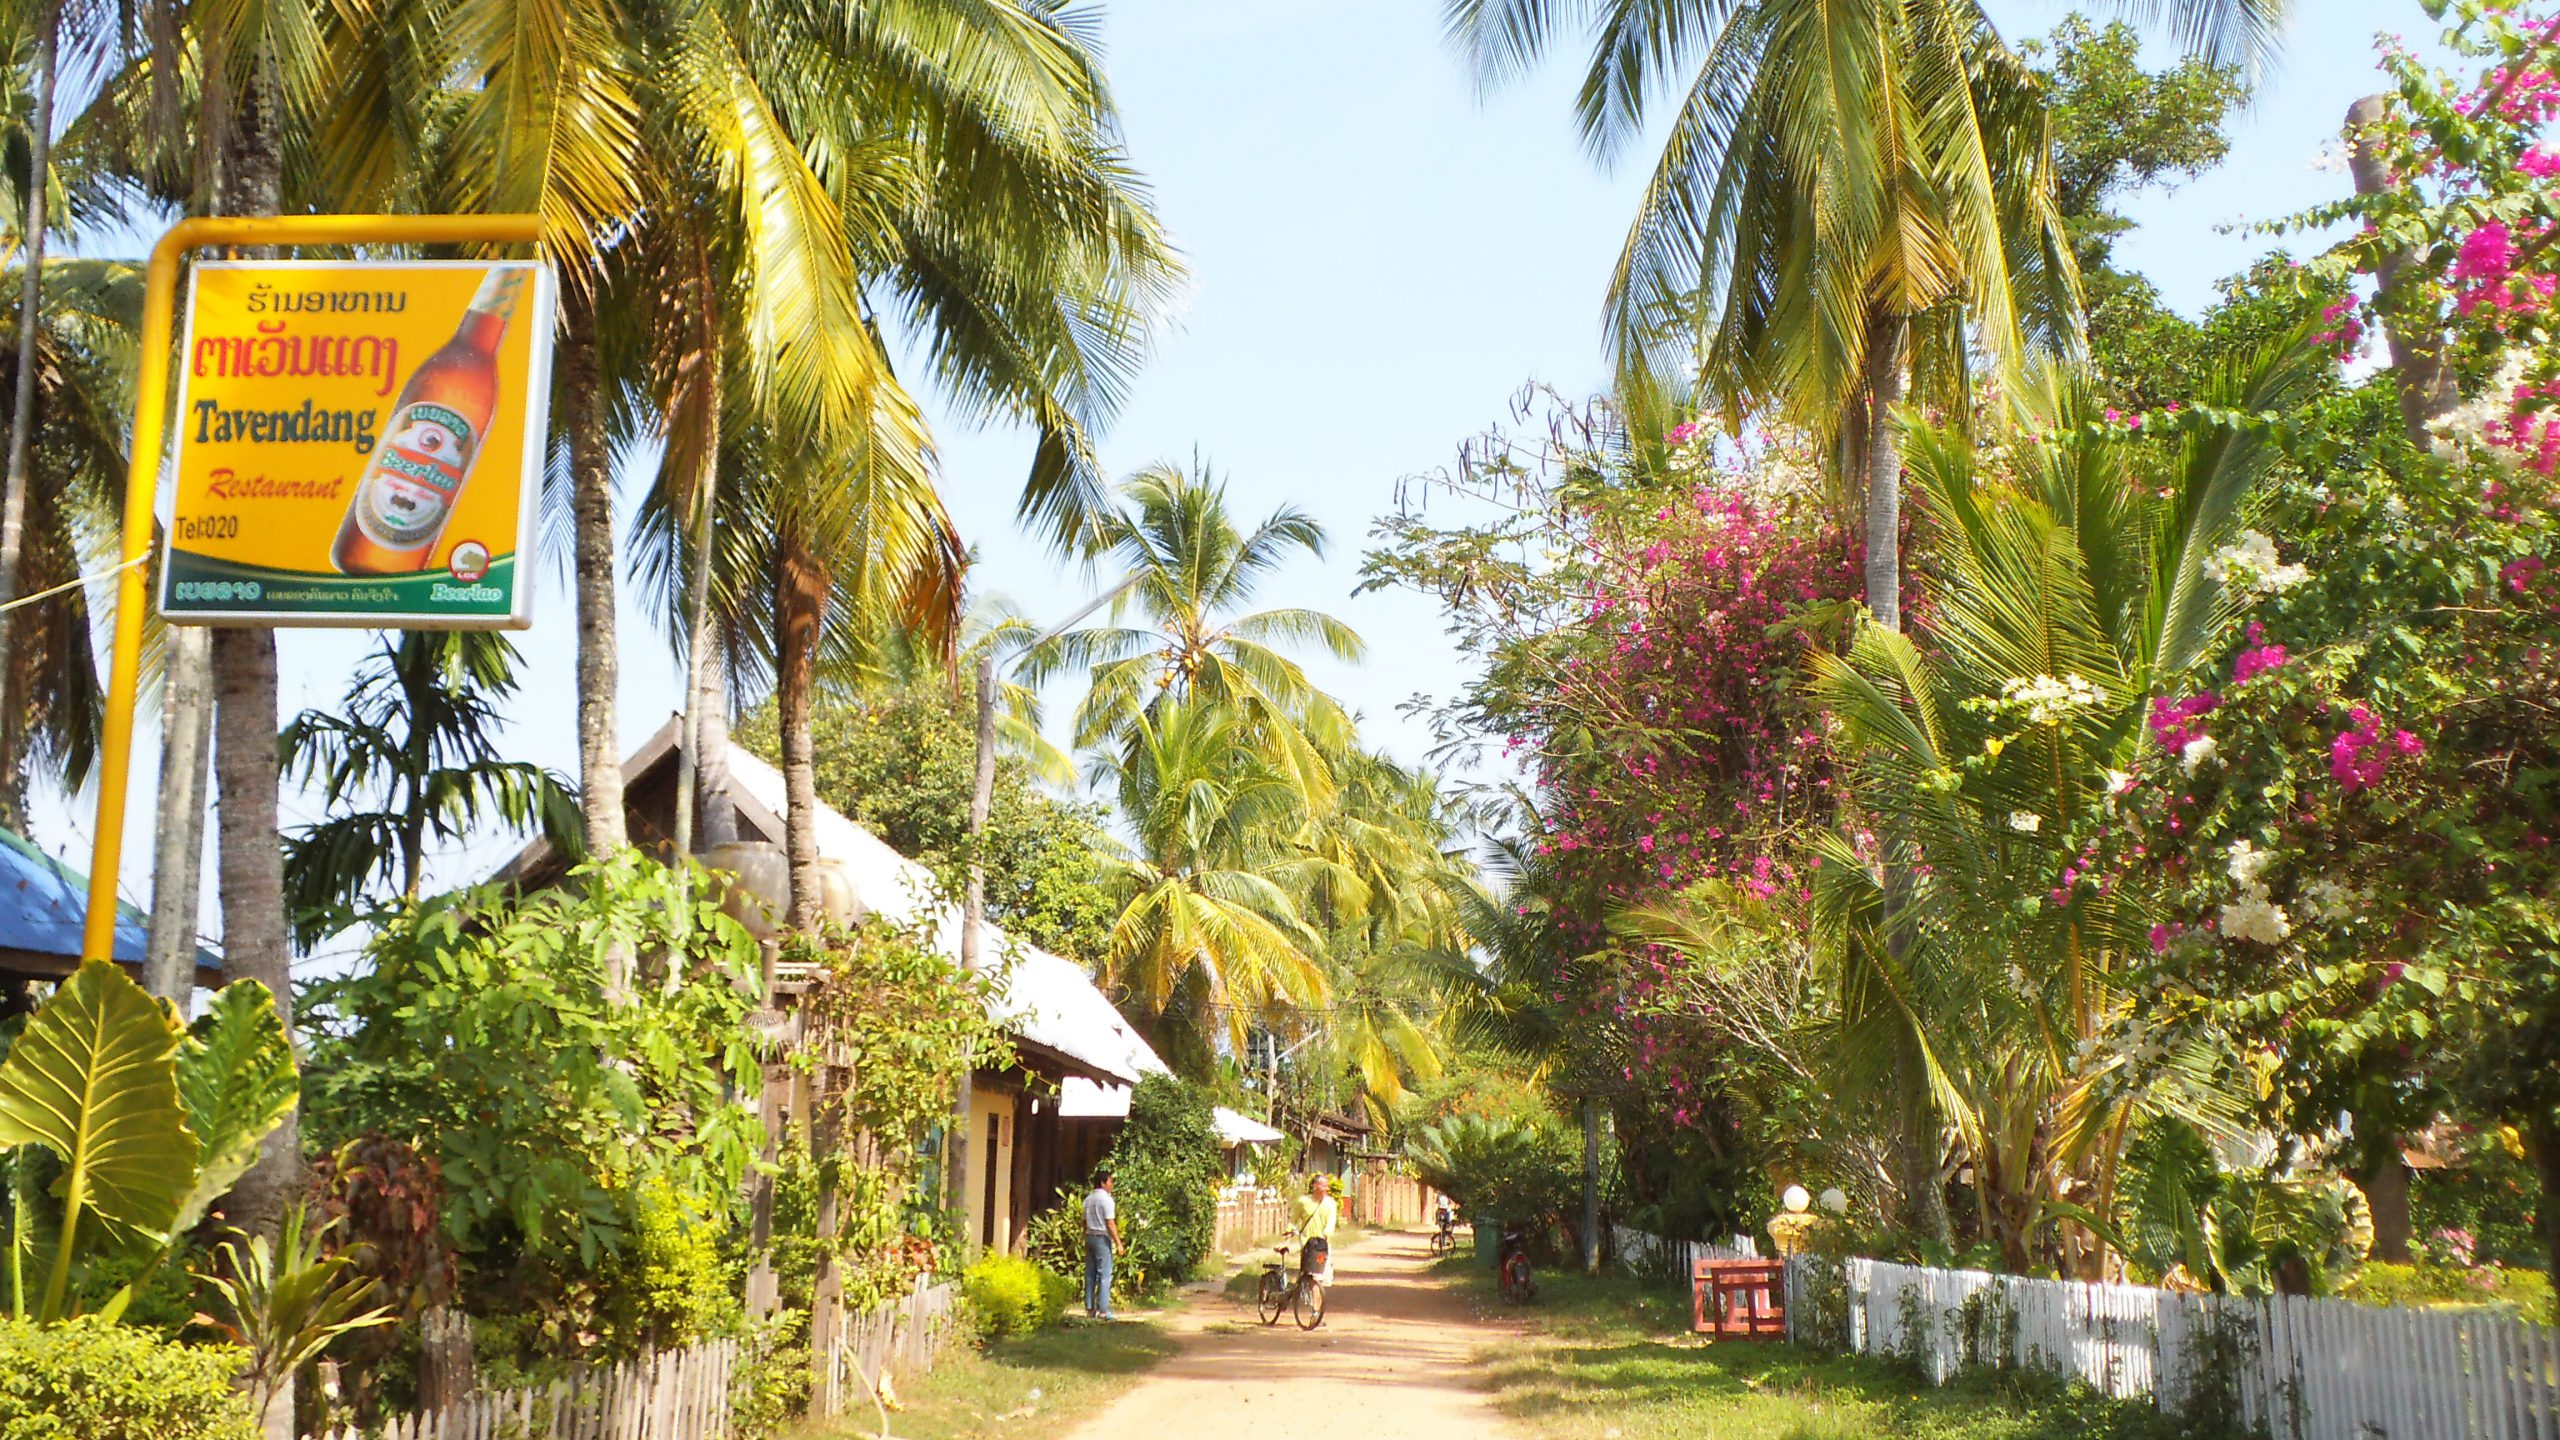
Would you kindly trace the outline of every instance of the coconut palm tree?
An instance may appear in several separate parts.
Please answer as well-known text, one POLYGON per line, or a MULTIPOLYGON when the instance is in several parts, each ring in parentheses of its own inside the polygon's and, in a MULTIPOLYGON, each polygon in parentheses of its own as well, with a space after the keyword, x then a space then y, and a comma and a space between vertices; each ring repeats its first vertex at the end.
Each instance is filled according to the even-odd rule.
POLYGON ((1303 916, 1292 893, 1309 887, 1316 862, 1288 847, 1287 837, 1302 824, 1302 794, 1294 776, 1270 760, 1247 719, 1217 700, 1177 695, 1128 715, 1119 746, 1102 754, 1096 783, 1113 799, 1130 839, 1128 853, 1105 858, 1103 883, 1120 908, 1105 962, 1106 977, 1131 1001, 1141 1024, 1180 1069, 1205 1072, 1218 1033, 1241 1052, 1256 1019, 1279 1019, 1325 1001, 1332 990, 1322 962, 1324 940, 1303 916))
MULTIPOLYGON (((1593 45, 1576 112, 1586 149, 1607 162, 1645 132, 1656 104, 1686 76, 1686 87, 1611 278, 1605 319, 1623 390, 1687 392, 1693 373, 1704 398, 1735 424, 1744 413, 1775 412, 1840 442, 1839 489, 1853 517, 1863 511, 1869 610, 1890 627, 1900 625, 1898 409, 1916 378, 1924 398, 1955 414, 1968 409, 1967 360, 1980 354, 2006 379, 2033 347, 2069 347, 2076 327, 2076 268, 2050 188, 2050 152, 2037 85, 1975 0, 1639 0, 1600 8, 1566 0, 1446 0, 1449 29, 1485 84, 1528 70, 1570 31, 1587 27, 1593 45)), ((2180 0, 2166 8, 2172 31, 2190 47, 2224 60, 2254 59, 2270 46, 2285 0, 2180 0)))
MULTIPOLYGON (((1110 418, 1180 269, 1143 195, 1118 160, 1117 118, 1084 36, 1038 7, 894 6, 784 65, 758 48, 759 76, 797 140, 820 154, 861 154, 883 179, 839 208, 869 229, 850 236, 859 289, 877 285, 930 359, 927 372, 972 418, 1025 421, 1040 434, 1021 509, 1059 539, 1086 526, 1101 497, 1086 430, 1110 418), (955 72, 941 83, 916 68, 935 55, 955 72), (918 27, 905 37, 881 33, 891 21, 918 27)), ((672 598, 682 550, 688 651, 703 657, 714 633, 730 634, 733 673, 775 683, 796 812, 814 813, 805 718, 828 639, 856 648, 880 637, 879 617, 898 616, 929 649, 947 656, 959 623, 961 552, 934 488, 931 441, 868 312, 853 316, 850 335, 873 348, 878 373, 860 410, 840 423, 800 426, 759 384, 755 353, 775 329, 753 302, 730 303, 725 292, 766 261, 730 217, 698 205, 645 217, 622 254, 636 274, 704 300, 657 325, 642 353, 669 444, 640 529, 645 564, 672 598), (818 437, 816 446, 777 447, 746 435, 755 474, 735 474, 721 418, 818 437), (712 543, 724 470, 734 475, 730 506, 746 524, 743 544, 712 543)), ((653 133, 651 154, 666 157, 674 194, 710 159, 653 133)), ((814 883, 814 840, 794 821, 796 874, 814 883)))
MULTIPOLYGON (((121 508, 127 435, 123 393, 140 307, 141 275, 123 262, 58 258, 47 265, 43 307, 32 330, 34 380, 26 520, 21 539, 19 577, 28 595, 52 594, 9 613, 0 624, 8 636, 0 693, 0 792, 10 812, 20 811, 31 766, 76 791, 95 756, 102 707, 85 588, 75 585, 89 538, 111 532, 121 508)), ((5 341, 12 357, 24 354, 14 323, 5 341)))
POLYGON ((1326 756, 1352 747, 1352 721, 1282 648, 1311 642, 1338 659, 1357 660, 1365 647, 1352 628, 1322 611, 1292 607, 1239 613, 1269 576, 1299 554, 1322 557, 1327 539, 1320 524, 1295 506, 1281 506, 1246 532, 1229 507, 1225 482, 1196 457, 1189 469, 1166 464, 1148 467, 1122 482, 1120 509, 1099 519, 1087 549, 1096 566, 1124 569, 1141 577, 1112 611, 1113 624, 1068 632, 1025 657, 1021 672, 1034 683, 1063 670, 1090 676, 1073 728, 1078 747, 1104 747, 1127 740, 1138 714, 1188 700, 1221 706, 1316 808, 1335 784, 1326 756), (1144 618, 1144 628, 1117 623, 1130 606, 1144 618))

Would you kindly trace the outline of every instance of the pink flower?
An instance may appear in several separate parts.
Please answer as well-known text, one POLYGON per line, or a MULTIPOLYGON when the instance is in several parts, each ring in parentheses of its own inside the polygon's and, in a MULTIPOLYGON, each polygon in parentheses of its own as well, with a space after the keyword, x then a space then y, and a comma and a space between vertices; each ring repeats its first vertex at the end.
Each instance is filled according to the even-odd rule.
POLYGON ((1673 446, 1685 445, 1690 442, 1698 432, 1699 426, 1694 422, 1683 422, 1672 427, 1666 434, 1666 441, 1673 446))
POLYGON ((2502 278, 2512 266, 2517 251, 2511 233, 2504 221, 2490 221, 2465 238, 2458 252, 2453 271, 2456 280, 2489 281, 2502 278))
POLYGON ((2283 667, 2288 661, 2287 649, 2281 644, 2259 646, 2242 650, 2234 661, 2233 683, 2237 685, 2283 667))
POLYGON ((2332 776, 2349 794, 2370 788, 2381 781, 2393 750, 2405 756, 2421 753, 2423 746, 2416 736, 2404 730, 2396 730, 2386 745, 2379 722, 2367 707, 2358 704, 2350 711, 2350 726, 2333 739, 2330 750, 2332 776))
POLYGON ((2536 178, 2549 178, 2560 175, 2560 153, 2539 146, 2524 153, 2518 160, 2516 167, 2519 173, 2536 178))

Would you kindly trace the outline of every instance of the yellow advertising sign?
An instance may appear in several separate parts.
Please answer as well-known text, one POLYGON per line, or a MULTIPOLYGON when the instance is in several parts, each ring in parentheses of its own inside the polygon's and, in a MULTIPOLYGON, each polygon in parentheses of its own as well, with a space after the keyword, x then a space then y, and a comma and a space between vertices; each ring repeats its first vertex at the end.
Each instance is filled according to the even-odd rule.
POLYGON ((163 569, 161 608, 170 621, 388 628, 515 628, 529 623, 533 536, 546 433, 553 298, 548 270, 536 262, 204 262, 195 267, 180 366, 175 448, 176 502, 163 569))

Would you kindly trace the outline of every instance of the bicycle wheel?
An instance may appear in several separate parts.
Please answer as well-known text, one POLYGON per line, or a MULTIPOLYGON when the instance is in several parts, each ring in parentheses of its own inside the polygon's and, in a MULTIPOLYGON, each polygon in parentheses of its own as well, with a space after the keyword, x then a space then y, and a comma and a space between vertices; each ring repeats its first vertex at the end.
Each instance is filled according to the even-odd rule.
POLYGON ((1296 1289, 1294 1308, 1295 1317, 1300 1330, 1311 1330, 1320 1325, 1324 1317, 1326 1302, 1326 1286, 1310 1278, 1302 1278, 1296 1289))
POLYGON ((1454 1235, 1446 1230, 1433 1233, 1430 1242, 1430 1252, 1434 1258, 1443 1258, 1454 1251, 1454 1235))
POLYGON ((1289 1287, 1278 1270, 1266 1270, 1262 1275, 1258 1298, 1258 1312, 1264 1325, 1275 1325, 1289 1302, 1289 1287))

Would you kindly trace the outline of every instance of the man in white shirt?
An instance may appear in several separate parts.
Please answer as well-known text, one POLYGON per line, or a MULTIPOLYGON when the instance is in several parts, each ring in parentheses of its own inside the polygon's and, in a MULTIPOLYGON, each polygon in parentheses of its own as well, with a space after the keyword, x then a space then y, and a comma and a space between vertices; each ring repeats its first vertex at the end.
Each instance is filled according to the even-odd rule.
POLYGON ((1084 1302, 1089 1317, 1110 1320, 1113 1259, 1122 1244, 1118 1224, 1113 1172, 1105 1170, 1096 1175, 1095 1186, 1083 1202, 1083 1225, 1085 1233, 1084 1302))

